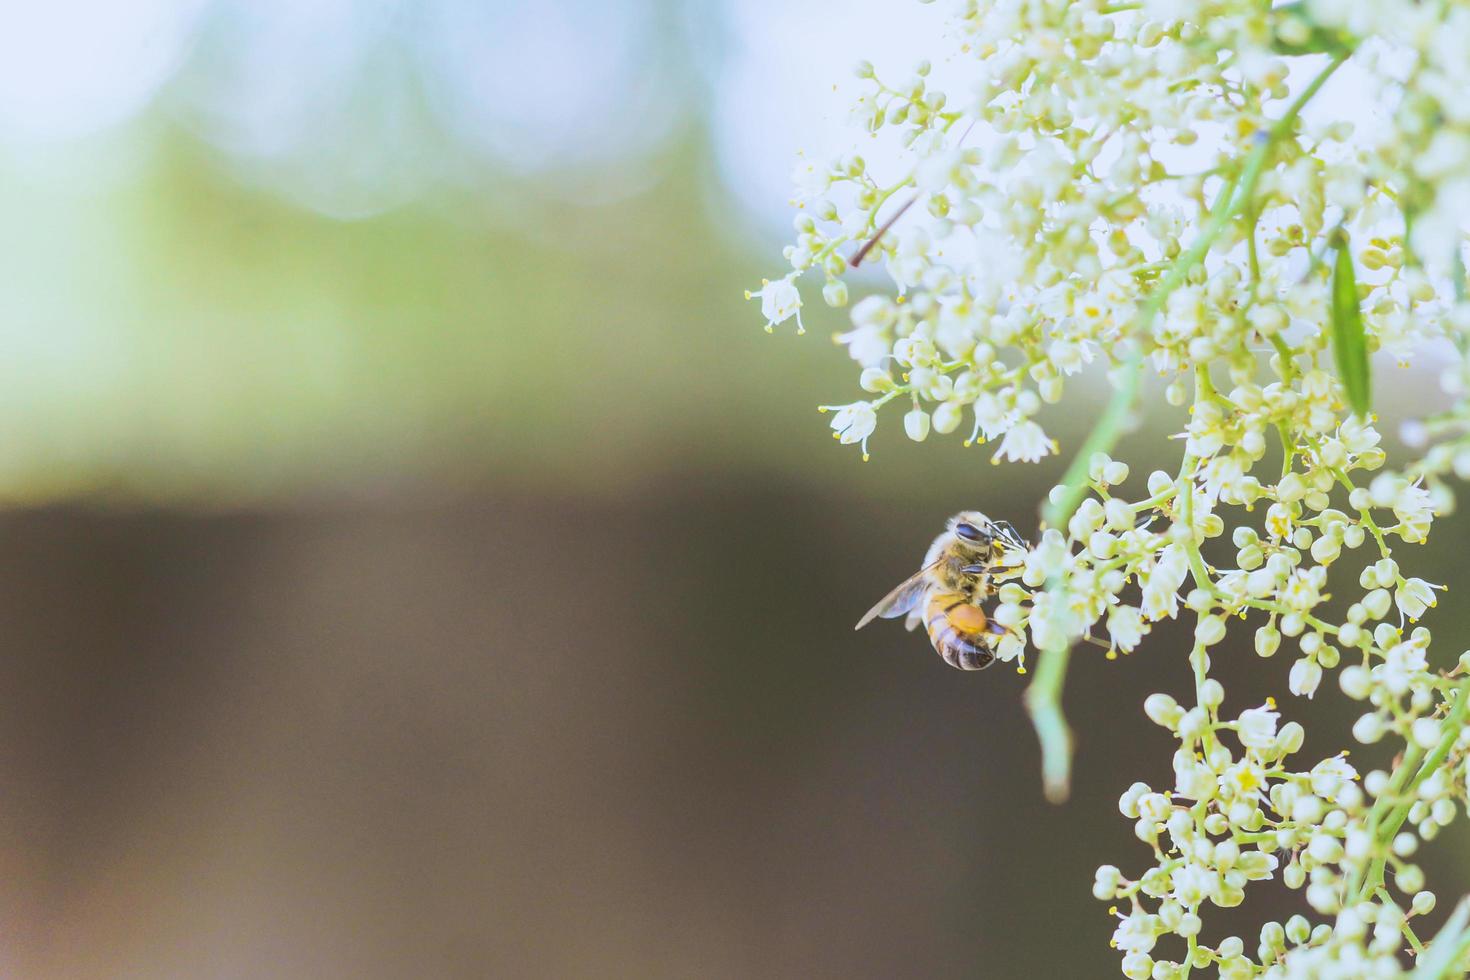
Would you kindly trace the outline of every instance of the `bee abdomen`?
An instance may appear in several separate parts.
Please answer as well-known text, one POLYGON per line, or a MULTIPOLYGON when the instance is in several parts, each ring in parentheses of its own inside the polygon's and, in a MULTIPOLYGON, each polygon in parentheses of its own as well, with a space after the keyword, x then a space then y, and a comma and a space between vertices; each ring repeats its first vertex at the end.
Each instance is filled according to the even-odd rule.
POLYGON ((988 644, 991 635, 988 618, 984 612, 959 593, 935 593, 930 596, 925 606, 925 625, 933 646, 945 661, 954 667, 965 670, 978 670, 990 666, 995 658, 988 644))

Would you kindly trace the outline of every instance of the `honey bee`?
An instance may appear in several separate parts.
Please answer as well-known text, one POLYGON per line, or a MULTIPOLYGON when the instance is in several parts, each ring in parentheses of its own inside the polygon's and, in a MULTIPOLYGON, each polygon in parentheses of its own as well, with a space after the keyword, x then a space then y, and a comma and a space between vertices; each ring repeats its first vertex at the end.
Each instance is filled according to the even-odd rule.
POLYGON ((874 619, 907 616, 906 628, 912 630, 922 621, 935 649, 948 664, 964 670, 980 670, 995 662, 995 646, 1009 631, 989 617, 982 606, 995 592, 992 574, 1007 551, 1024 551, 1030 546, 1008 522, 991 520, 979 511, 963 511, 948 520, 945 531, 930 546, 921 569, 880 600, 854 627, 859 630, 874 619))

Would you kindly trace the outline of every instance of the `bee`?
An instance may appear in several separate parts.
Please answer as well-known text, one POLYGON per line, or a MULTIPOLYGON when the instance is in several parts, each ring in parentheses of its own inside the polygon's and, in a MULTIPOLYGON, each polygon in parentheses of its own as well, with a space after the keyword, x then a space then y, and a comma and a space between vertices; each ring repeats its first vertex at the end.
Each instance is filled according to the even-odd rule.
POLYGON ((995 594, 992 574, 1008 551, 1026 551, 1030 546, 1007 521, 993 521, 978 511, 963 511, 948 520, 945 531, 932 542, 921 569, 889 593, 866 613, 854 629, 860 629, 876 618, 907 617, 906 628, 912 630, 922 621, 934 648, 949 665, 966 670, 978 670, 990 666, 995 661, 995 646, 1009 631, 989 617, 982 606, 995 594))

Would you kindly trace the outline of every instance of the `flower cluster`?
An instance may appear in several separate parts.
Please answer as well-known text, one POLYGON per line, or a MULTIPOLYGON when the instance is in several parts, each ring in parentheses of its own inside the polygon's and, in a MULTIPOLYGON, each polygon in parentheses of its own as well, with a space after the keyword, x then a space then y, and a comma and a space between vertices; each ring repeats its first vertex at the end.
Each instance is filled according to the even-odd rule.
POLYGON ((1224 978, 1403 976, 1412 956, 1435 977, 1470 967, 1470 905, 1430 940, 1413 927, 1437 902, 1412 856, 1466 804, 1470 732, 1470 652, 1446 670, 1435 667, 1424 617, 1442 587, 1412 574, 1399 560, 1454 503, 1449 477, 1470 478, 1470 312, 1462 252, 1470 185, 1470 6, 1451 2, 1302 0, 1277 6, 1244 0, 965 0, 954 4, 943 85, 927 61, 904 80, 884 79, 865 61, 855 122, 874 139, 891 139, 904 163, 881 177, 857 154, 798 167, 796 241, 785 250, 791 271, 758 291, 768 330, 799 315, 801 279, 820 276, 826 303, 846 307, 855 268, 882 263, 894 288, 855 301, 839 341, 859 367, 864 399, 827 407, 837 439, 866 448, 886 405, 899 401, 909 438, 965 432, 967 445, 994 441, 993 461, 1035 461, 1060 449, 1043 427, 1046 406, 1063 400, 1068 378, 1105 377, 1114 395, 1043 512, 1048 527, 998 593, 992 617, 1010 631, 1000 659, 1020 658, 1028 641, 1043 658, 1028 699, 1046 750, 1065 780, 1068 741, 1053 718, 1068 649, 1084 637, 1128 654, 1165 618, 1193 621, 1194 704, 1155 693, 1144 710, 1177 741, 1171 786, 1133 785, 1119 802, 1153 861, 1131 876, 1110 865, 1099 869, 1093 891, 1120 911, 1114 939, 1126 977, 1166 980, 1211 966, 1224 978), (1394 761, 1360 774, 1344 752, 1300 763, 1303 733, 1286 704, 1228 708, 1210 656, 1243 623, 1260 658, 1287 657, 1286 692, 1307 699, 1331 684, 1363 708, 1352 736, 1394 761), (1443 359, 1441 410, 1403 426, 1414 457, 1392 465, 1368 403, 1371 354, 1443 359), (1133 412, 1142 374, 1156 375, 1168 403, 1179 408, 1180 467, 1138 480, 1110 453, 1133 412), (1302 914, 1262 925, 1258 938, 1202 941, 1208 908, 1240 905, 1250 884, 1271 878, 1302 894, 1302 914), (1322 113, 1338 83, 1378 112, 1322 113))

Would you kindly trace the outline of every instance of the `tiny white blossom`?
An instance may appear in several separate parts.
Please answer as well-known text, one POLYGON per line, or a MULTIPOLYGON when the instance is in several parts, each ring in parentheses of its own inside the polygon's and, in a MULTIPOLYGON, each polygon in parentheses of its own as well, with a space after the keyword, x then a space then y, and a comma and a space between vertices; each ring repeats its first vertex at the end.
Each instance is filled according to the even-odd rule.
POLYGON ((1291 668, 1289 680, 1289 688, 1292 694, 1308 698, 1312 698, 1316 692, 1323 675, 1322 668, 1315 661, 1308 659, 1302 659, 1295 662, 1291 668))
POLYGON ((1006 432, 994 457, 996 461, 1005 460, 1027 462, 1036 462, 1056 450, 1055 443, 1047 437, 1043 429, 1037 424, 1028 419, 1015 425, 1006 432))
POLYGON ((1275 742, 1279 713, 1268 706, 1243 710, 1238 719, 1238 736, 1242 744, 1248 748, 1259 750, 1266 750, 1272 748, 1275 742))
POLYGON ((760 290, 753 292, 747 292, 747 298, 760 297, 762 314, 766 319, 766 328, 768 332, 777 325, 794 316, 798 326, 798 333, 805 333, 800 314, 802 304, 799 291, 791 277, 765 282, 760 290))
POLYGON ((861 444, 864 459, 868 458, 867 441, 875 429, 877 421, 876 411, 870 402, 860 401, 843 406, 827 406, 822 410, 835 412, 831 424, 834 435, 842 444, 861 444))

